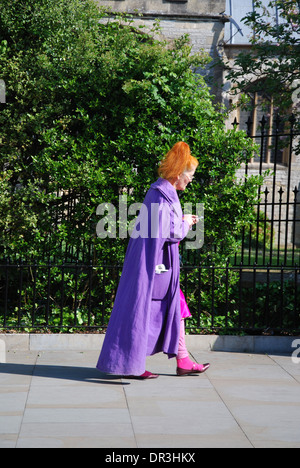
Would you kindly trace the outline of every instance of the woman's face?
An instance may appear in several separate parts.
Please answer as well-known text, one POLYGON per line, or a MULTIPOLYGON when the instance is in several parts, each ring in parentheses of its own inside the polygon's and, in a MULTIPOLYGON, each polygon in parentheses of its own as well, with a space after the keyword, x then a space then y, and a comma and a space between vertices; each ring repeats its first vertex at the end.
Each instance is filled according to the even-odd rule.
POLYGON ((189 183, 191 183, 194 177, 194 174, 196 170, 196 167, 192 167, 191 169, 184 172, 179 176, 179 178, 176 183, 176 189, 181 191, 185 190, 185 189, 189 183))

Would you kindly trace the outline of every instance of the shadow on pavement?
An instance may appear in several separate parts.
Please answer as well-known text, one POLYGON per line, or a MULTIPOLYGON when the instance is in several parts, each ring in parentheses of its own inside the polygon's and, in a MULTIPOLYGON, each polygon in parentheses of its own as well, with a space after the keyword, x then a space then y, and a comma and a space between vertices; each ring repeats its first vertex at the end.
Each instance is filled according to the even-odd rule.
POLYGON ((120 381, 121 376, 111 375, 106 374, 99 371, 95 368, 95 369, 88 367, 79 367, 55 365, 25 364, 8 363, 0 364, 0 374, 20 375, 56 379, 78 381, 90 383, 125 385, 131 384, 130 383, 120 381))

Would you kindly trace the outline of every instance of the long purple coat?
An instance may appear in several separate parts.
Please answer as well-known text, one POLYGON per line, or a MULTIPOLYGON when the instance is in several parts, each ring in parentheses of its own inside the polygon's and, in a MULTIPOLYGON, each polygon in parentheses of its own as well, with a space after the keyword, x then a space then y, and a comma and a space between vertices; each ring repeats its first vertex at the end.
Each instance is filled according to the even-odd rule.
POLYGON ((181 314, 180 303, 179 270, 180 268, 178 244, 187 234, 189 227, 188 223, 182 221, 182 211, 176 190, 166 179, 158 179, 150 188, 145 198, 127 249, 121 277, 114 305, 97 366, 99 370, 107 373, 121 375, 140 375, 144 373, 145 369, 146 356, 152 355, 159 352, 164 352, 170 357, 176 357, 178 350, 181 314), (168 272, 159 274, 155 273, 156 265, 164 264, 168 272))

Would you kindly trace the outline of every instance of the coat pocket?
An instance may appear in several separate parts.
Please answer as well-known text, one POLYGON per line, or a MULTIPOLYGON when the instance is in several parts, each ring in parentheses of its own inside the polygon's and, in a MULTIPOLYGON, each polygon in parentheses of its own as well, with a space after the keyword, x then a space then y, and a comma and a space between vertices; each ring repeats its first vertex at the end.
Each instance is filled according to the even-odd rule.
POLYGON ((166 296, 167 295, 171 280, 172 273, 172 269, 170 267, 170 269, 166 271, 159 274, 155 272, 154 278, 154 282, 152 295, 152 299, 155 300, 163 300, 166 296))

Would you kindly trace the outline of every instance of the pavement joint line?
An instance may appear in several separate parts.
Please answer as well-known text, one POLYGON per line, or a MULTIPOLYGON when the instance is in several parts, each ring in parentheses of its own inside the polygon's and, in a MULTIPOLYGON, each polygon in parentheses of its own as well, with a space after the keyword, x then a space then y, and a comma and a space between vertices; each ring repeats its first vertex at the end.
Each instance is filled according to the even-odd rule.
POLYGON ((24 409, 22 417, 20 423, 18 434, 16 439, 15 448, 18 446, 20 435, 22 428, 25 415, 28 401, 30 394, 33 379, 35 370, 40 353, 38 351, 36 354, 35 361, 32 365, 32 371, 29 386, 28 384, 28 389, 26 399, 24 405, 24 409))
MULTIPOLYGON (((231 415, 243 434, 251 445, 252 448, 255 448, 253 444, 246 433, 241 426, 237 420, 235 416, 227 405, 222 396, 219 392, 215 386, 207 373, 205 373, 206 378, 208 379, 215 391, 226 408, 227 410, 231 415)), ((191 351, 190 353, 191 355, 194 360, 196 360, 191 351)))
MULTIPOLYGON (((126 406, 129 414, 130 422, 132 428, 133 436, 134 434, 134 439, 136 447, 136 448, 140 448, 138 446, 138 444, 135 431, 134 429, 134 425, 132 419, 131 413, 130 411, 129 404, 127 396, 126 391, 124 384, 122 384, 123 391, 126 403, 126 406)), ((121 380, 122 382, 122 379, 121 380)))
POLYGON ((296 376, 294 376, 279 363, 281 362, 277 362, 272 356, 268 355, 269 359, 271 359, 274 363, 275 364, 277 365, 287 374, 296 382, 299 384, 299 381, 294 377, 296 376))

